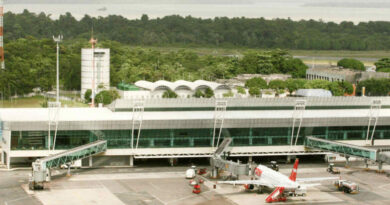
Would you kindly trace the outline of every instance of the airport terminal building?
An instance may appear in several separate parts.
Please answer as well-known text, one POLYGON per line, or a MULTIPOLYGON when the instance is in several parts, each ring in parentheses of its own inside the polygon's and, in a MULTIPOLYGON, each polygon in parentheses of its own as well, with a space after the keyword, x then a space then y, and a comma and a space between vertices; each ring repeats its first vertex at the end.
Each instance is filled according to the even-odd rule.
POLYGON ((390 97, 373 98, 367 97, 332 97, 327 98, 254 98, 240 99, 236 98, 218 99, 148 99, 143 101, 119 100, 105 108, 20 108, 0 109, 2 160, 8 167, 34 161, 36 158, 46 156, 102 139, 107 141, 107 150, 103 154, 82 160, 82 166, 132 166, 134 159, 147 158, 210 157, 214 149, 225 137, 233 138, 231 156, 310 155, 326 154, 325 152, 305 148, 305 137, 309 136, 361 145, 366 145, 366 139, 375 138, 375 145, 390 145, 390 97))

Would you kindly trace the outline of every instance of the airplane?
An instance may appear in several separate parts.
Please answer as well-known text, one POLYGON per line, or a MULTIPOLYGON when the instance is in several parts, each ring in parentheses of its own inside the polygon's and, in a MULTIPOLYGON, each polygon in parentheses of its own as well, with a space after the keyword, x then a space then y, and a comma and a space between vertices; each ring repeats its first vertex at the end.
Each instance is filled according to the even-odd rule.
POLYGON ((337 179, 337 177, 309 178, 305 178, 297 179, 297 172, 299 161, 298 157, 295 161, 292 171, 289 177, 285 175, 275 171, 263 165, 260 165, 255 168, 254 173, 256 180, 247 180, 225 181, 218 181, 219 184, 223 184, 244 185, 245 188, 250 190, 257 186, 261 192, 262 187, 267 187, 275 190, 264 200, 268 203, 286 201, 288 196, 295 196, 299 195, 304 196, 306 192, 306 188, 308 187, 320 185, 321 184, 301 184, 298 182, 308 182, 317 181, 330 180, 337 179))

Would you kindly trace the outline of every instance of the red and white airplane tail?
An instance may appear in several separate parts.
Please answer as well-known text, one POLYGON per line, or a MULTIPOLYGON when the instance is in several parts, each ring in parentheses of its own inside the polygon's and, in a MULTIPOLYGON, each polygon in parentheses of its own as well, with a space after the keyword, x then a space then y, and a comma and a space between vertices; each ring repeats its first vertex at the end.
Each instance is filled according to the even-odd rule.
MULTIPOLYGON (((269 203, 275 202, 286 201, 287 199, 283 194, 285 187, 278 187, 266 198, 266 202, 269 203)), ((291 174, 289 178, 290 180, 295 182, 296 180, 298 166, 299 162, 299 159, 296 159, 296 160, 293 167, 291 174)))
POLYGON ((292 171, 290 175, 289 179, 293 181, 296 181, 297 172, 299 161, 298 157, 295 161, 292 171))
POLYGON ((321 184, 305 184, 301 185, 300 182, 309 182, 318 181, 338 179, 335 177, 309 178, 297 178, 297 172, 299 161, 300 160, 296 159, 290 176, 289 177, 281 173, 275 171, 263 165, 258 166, 255 171, 256 180, 245 180, 227 181, 217 182, 220 183, 237 185, 238 184, 245 185, 246 189, 254 189, 255 185, 260 188, 264 187, 273 188, 274 190, 270 195, 266 197, 266 202, 270 203, 273 202, 287 201, 287 196, 291 193, 294 195, 299 195, 303 196, 303 194, 298 194, 305 192, 307 187, 316 186, 321 184))

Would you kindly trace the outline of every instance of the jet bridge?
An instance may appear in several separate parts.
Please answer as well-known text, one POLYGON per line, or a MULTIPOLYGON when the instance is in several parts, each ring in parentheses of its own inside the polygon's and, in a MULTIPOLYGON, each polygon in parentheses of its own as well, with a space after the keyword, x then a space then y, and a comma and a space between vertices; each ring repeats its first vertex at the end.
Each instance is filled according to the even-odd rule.
POLYGON ((43 189, 43 183, 50 180, 50 169, 56 167, 66 164, 101 153, 106 151, 107 147, 107 142, 104 140, 99 140, 94 142, 74 148, 60 153, 39 159, 32 163, 32 167, 33 169, 29 184, 30 189, 34 190, 35 189, 43 189))
POLYGON ((359 157, 365 159, 366 167, 368 167, 367 161, 370 160, 378 163, 379 169, 381 172, 383 163, 390 164, 390 153, 389 149, 377 149, 357 146, 344 143, 338 142, 312 137, 306 137, 305 146, 311 148, 319 149, 337 153, 346 156, 348 161, 348 156, 359 157))
POLYGON ((368 159, 373 161, 377 161, 378 154, 378 150, 376 149, 367 148, 348 144, 339 142, 322 139, 308 136, 310 137, 306 137, 306 139, 305 146, 311 148, 319 149, 327 151, 333 152, 347 156, 353 156, 368 159))
POLYGON ((235 162, 224 159, 226 155, 226 153, 228 153, 230 143, 232 142, 232 138, 225 138, 220 145, 216 150, 210 160, 210 163, 213 170, 212 175, 214 177, 218 177, 218 170, 222 170, 230 172, 231 174, 235 176, 244 175, 248 175, 250 171, 250 165, 248 164, 242 164, 238 162, 235 162))

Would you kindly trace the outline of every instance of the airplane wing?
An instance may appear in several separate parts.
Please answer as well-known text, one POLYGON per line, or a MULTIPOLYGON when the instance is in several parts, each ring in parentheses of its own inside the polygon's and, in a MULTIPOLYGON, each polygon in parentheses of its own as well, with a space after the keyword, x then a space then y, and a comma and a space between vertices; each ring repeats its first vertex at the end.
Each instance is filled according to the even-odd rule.
POLYGON ((338 177, 319 177, 315 178, 299 178, 295 180, 298 182, 304 182, 302 183, 308 182, 323 181, 332 180, 336 180, 340 178, 338 177))
POLYGON ((318 186, 322 185, 319 183, 315 183, 317 184, 302 184, 301 186, 305 188, 317 186, 318 186))
POLYGON ((290 188, 297 188, 295 187, 291 187, 285 184, 278 184, 270 183, 265 181, 259 180, 237 180, 235 181, 219 181, 216 183, 220 184, 224 184, 241 185, 248 185, 253 184, 251 185, 265 186, 271 188, 281 187, 290 188))

